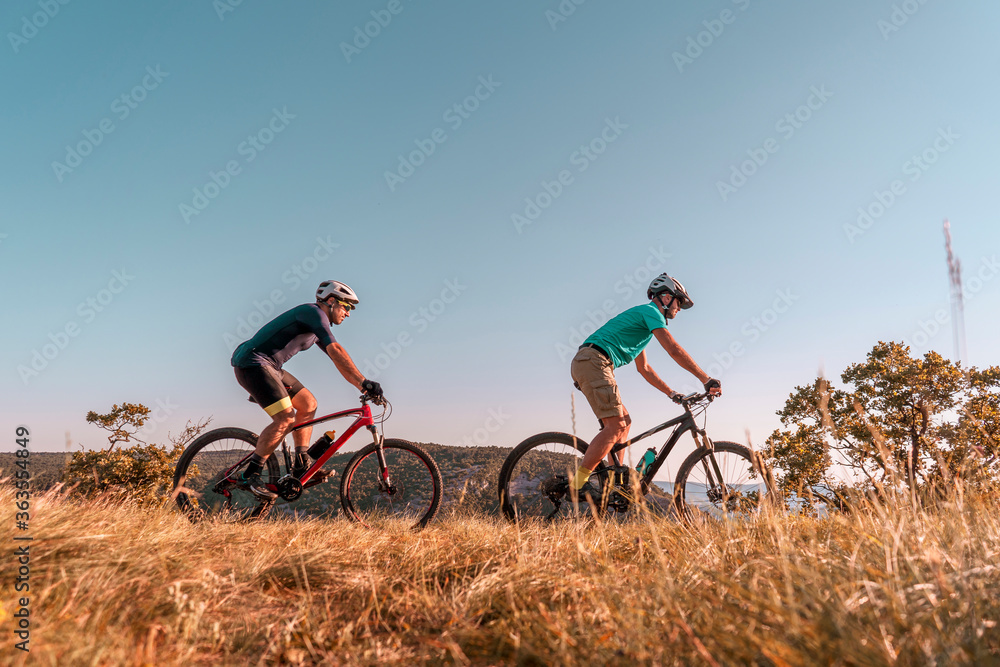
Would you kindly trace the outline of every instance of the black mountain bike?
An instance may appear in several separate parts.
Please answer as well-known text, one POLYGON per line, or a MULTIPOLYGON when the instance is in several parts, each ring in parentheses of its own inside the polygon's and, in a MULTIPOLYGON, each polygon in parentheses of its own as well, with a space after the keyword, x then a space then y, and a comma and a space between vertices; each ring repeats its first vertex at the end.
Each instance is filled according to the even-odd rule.
MULTIPOLYGON (((681 518, 743 516, 755 513, 773 494, 775 485, 759 456, 745 446, 732 442, 712 442, 694 420, 705 411, 714 398, 707 392, 688 395, 679 400, 684 409, 683 414, 613 447, 612 454, 617 465, 611 466, 602 460, 590 478, 600 491, 600 500, 593 509, 600 513, 626 514, 642 501, 648 508, 677 513, 681 518), (653 460, 639 472, 622 464, 620 452, 633 444, 671 427, 675 428, 658 453, 653 460), (671 493, 654 484, 653 479, 685 432, 691 432, 697 446, 680 467, 671 493)), ((586 502, 581 502, 569 488, 569 484, 589 443, 569 434, 550 432, 531 436, 513 449, 501 468, 498 484, 499 498, 503 514, 511 521, 538 519, 548 520, 590 513, 586 502)))

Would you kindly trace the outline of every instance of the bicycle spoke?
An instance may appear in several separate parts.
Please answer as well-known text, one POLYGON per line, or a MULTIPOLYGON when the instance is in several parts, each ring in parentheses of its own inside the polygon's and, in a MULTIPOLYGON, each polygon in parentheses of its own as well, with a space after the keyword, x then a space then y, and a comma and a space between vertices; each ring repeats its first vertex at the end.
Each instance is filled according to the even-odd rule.
POLYGON ((404 441, 386 441, 383 449, 386 466, 382 469, 375 447, 363 449, 350 464, 342 482, 342 502, 349 517, 369 526, 399 524, 407 526, 422 526, 433 517, 440 502, 440 475, 432 461, 424 459, 410 443, 396 444, 404 441))
POLYGON ((754 469, 749 449, 733 443, 716 443, 714 451, 700 450, 691 456, 682 467, 678 480, 680 501, 688 516, 698 515, 715 518, 747 516, 758 511, 761 501, 767 493, 765 481, 754 469))
MULTIPOLYGON (((562 434, 543 434, 521 444, 511 456, 501 472, 500 487, 502 509, 508 518, 522 521, 531 520, 550 521, 562 517, 578 516, 586 511, 581 503, 579 507, 572 500, 569 484, 583 455, 573 444, 573 437, 562 434)), ((595 484, 600 484, 600 478, 595 478, 595 484)), ((586 443, 577 442, 580 446, 585 447, 586 443)))
MULTIPOLYGON (((254 434, 238 429, 219 429, 207 433, 193 443, 179 462, 175 477, 177 485, 177 501, 180 507, 193 518, 214 517, 229 521, 237 521, 251 518, 264 513, 257 498, 235 479, 242 467, 241 462, 254 451, 256 440, 254 434)), ((270 459, 261 477, 266 481, 276 481, 276 467, 270 459)))

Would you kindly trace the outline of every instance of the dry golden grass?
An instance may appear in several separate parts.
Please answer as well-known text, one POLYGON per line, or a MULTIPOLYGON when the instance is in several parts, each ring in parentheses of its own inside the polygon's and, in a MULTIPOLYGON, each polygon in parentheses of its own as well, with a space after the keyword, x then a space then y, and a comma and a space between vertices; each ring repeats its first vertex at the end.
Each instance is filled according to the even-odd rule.
MULTIPOLYGON (((40 665, 171 664, 648 664, 771 665, 996 664, 1000 659, 1000 570, 1000 501, 960 497, 933 508, 900 507, 822 519, 780 516, 739 524, 686 527, 661 518, 617 524, 579 523, 517 528, 492 518, 444 518, 421 533, 367 530, 343 521, 270 521, 255 525, 191 524, 169 508, 149 510, 97 501, 82 503, 51 495, 33 499, 31 559, 31 656, 14 650, 11 631, 16 563, 9 554, 1 560, 3 663, 40 665)), ((13 527, 14 495, 7 484, 0 491, 0 522, 13 527)))

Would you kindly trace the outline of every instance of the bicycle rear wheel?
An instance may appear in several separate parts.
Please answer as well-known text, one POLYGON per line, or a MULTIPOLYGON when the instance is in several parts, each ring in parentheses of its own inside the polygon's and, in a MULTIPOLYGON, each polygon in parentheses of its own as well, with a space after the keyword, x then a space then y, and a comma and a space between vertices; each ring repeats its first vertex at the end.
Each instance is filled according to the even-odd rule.
MULTIPOLYGON (((550 432, 529 437, 513 449, 505 461, 499 474, 498 485, 499 498, 503 514, 509 521, 547 521, 576 516, 588 512, 585 505, 573 502, 568 486, 589 444, 569 434, 550 432)), ((601 473, 605 466, 601 463, 592 478, 594 486, 600 487, 603 497, 603 488, 607 475, 601 473)))
MULTIPOLYGON (((252 432, 238 428, 220 428, 203 434, 184 450, 177 464, 174 476, 174 486, 177 504, 184 513, 194 521, 209 517, 237 521, 260 517, 270 511, 270 504, 262 504, 251 492, 235 481, 246 463, 238 466, 239 462, 254 451, 258 437, 252 432)), ((279 477, 279 467, 273 455, 265 461, 265 468, 261 476, 265 483, 274 483, 279 477)))
POLYGON ((713 450, 699 448, 684 461, 679 469, 675 487, 675 500, 678 513, 687 519, 704 518, 720 519, 727 518, 746 518, 758 513, 770 495, 766 474, 760 470, 750 449, 737 443, 721 441, 714 443, 713 450))
POLYGON ((385 467, 379 461, 379 446, 373 443, 359 450, 349 462, 341 479, 340 494, 343 510, 349 518, 366 526, 392 527, 402 525, 416 529, 424 527, 436 514, 441 504, 443 481, 438 466, 424 450, 410 442, 397 439, 386 439, 382 444, 385 467))

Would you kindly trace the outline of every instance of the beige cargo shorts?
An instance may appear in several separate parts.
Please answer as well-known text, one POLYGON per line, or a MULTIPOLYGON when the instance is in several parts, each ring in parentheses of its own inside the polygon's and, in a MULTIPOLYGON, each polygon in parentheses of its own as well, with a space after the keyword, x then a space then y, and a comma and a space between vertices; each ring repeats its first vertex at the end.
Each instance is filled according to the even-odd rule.
POLYGON ((614 376, 612 362, 602 354, 593 348, 581 348, 571 362, 571 375, 587 399, 597 418, 602 420, 626 415, 614 376))

